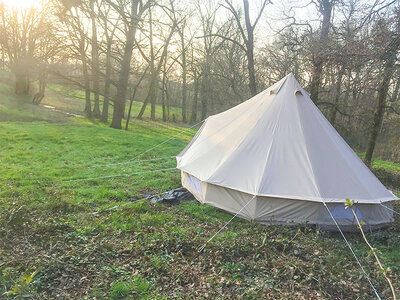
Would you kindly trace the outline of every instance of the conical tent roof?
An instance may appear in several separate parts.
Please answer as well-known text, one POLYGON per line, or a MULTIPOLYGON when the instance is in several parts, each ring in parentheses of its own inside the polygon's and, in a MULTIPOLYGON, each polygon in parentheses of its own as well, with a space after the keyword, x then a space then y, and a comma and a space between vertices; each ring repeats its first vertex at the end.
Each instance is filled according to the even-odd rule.
POLYGON ((177 156, 178 168, 205 182, 259 196, 327 202, 344 202, 347 197, 359 203, 378 203, 398 199, 391 192, 387 190, 363 162, 357 156, 326 119, 297 81, 292 73, 274 85, 245 102, 226 111, 208 118, 189 145, 177 156))

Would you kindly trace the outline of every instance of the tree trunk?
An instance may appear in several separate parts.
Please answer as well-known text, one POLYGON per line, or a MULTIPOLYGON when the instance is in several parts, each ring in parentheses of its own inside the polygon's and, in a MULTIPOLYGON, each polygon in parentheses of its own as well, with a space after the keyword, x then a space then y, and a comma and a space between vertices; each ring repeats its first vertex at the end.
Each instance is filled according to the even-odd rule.
POLYGON ((33 104, 38 105, 40 104, 43 99, 45 95, 45 91, 47 78, 47 73, 45 67, 43 68, 44 67, 40 68, 39 84, 39 89, 38 93, 36 93, 32 101, 33 104))
POLYGON ((310 97, 316 105, 318 103, 319 99, 319 90, 321 81, 322 71, 322 66, 323 64, 321 59, 317 57, 315 60, 313 67, 313 71, 312 80, 310 86, 310 97))
POLYGON ((96 0, 90 0, 91 14, 92 36, 91 46, 92 50, 92 80, 93 84, 94 102, 93 115, 96 119, 100 117, 100 109, 99 88, 100 84, 99 83, 99 48, 97 38, 97 30, 95 10, 94 4, 96 0))
POLYGON ((195 123, 197 120, 197 115, 198 97, 199 83, 199 79, 200 78, 196 77, 194 79, 194 96, 192 106, 191 123, 195 123))
POLYGON ((325 46, 328 39, 329 29, 331 25, 331 18, 333 3, 335 1, 329 0, 319 0, 320 10, 323 17, 322 21, 320 38, 318 47, 317 52, 314 59, 312 79, 310 86, 311 98, 316 105, 319 100, 319 92, 321 81, 323 65, 325 61, 324 55, 321 53, 324 51, 323 47, 325 46))
MULTIPOLYGON (((166 59, 168 51, 168 46, 174 32, 175 24, 171 27, 171 30, 165 42, 161 56, 157 66, 157 68, 155 64, 156 58, 154 54, 153 39, 153 32, 151 24, 150 26, 150 59, 148 59, 150 71, 151 71, 151 80, 149 88, 149 92, 147 97, 143 104, 140 112, 137 118, 142 118, 146 107, 150 100, 151 106, 151 120, 155 120, 156 104, 156 99, 158 90, 159 80, 159 74, 163 66, 164 67, 163 78, 163 88, 164 88, 166 72, 166 59)), ((163 101, 163 119, 165 119, 165 106, 163 101)), ((151 22, 151 12, 149 16, 151 22)))
POLYGON ((391 102, 393 103, 397 101, 399 93, 400 87, 400 73, 399 71, 399 75, 394 89, 392 95, 390 99, 390 103, 391 102))
POLYGON ((129 31, 128 38, 126 42, 123 59, 122 60, 118 83, 117 88, 117 92, 114 104, 113 116, 112 121, 110 127, 117 129, 122 129, 121 124, 124 113, 126 100, 126 96, 128 84, 129 72, 131 59, 133 50, 135 29, 130 28, 129 31))
POLYGON ((168 92, 168 78, 166 78, 165 89, 166 103, 167 119, 169 122, 170 118, 170 98, 168 92))
POLYGON ((375 111, 370 132, 369 135, 367 148, 365 157, 364 162, 370 167, 374 149, 376 144, 376 140, 378 135, 379 129, 382 123, 385 107, 385 103, 389 85, 390 80, 390 76, 386 75, 388 70, 385 68, 384 72, 383 79, 378 90, 378 100, 377 107, 375 111))
POLYGON ((185 124, 187 122, 186 113, 187 107, 186 109, 187 95, 187 91, 186 74, 186 70, 182 75, 182 82, 183 80, 182 87, 182 120, 185 124))
POLYGON ((84 55, 84 52, 82 56, 81 54, 82 60, 82 69, 84 78, 85 94, 85 107, 84 111, 89 119, 90 118, 92 117, 91 102, 91 97, 90 82, 87 65, 85 53, 84 55))
POLYGON ((165 59, 164 67, 164 71, 162 77, 162 93, 161 97, 162 101, 162 118, 165 123, 167 121, 166 106, 165 100, 166 96, 166 61, 165 59))
POLYGON ((135 39, 135 35, 137 27, 140 17, 137 12, 138 1, 131 0, 131 18, 127 34, 126 39, 119 77, 117 87, 117 93, 114 102, 113 118, 110 126, 111 128, 120 129, 122 128, 122 119, 124 115, 129 75, 130 67, 135 39))
POLYGON ((257 93, 256 80, 254 62, 254 26, 251 25, 250 15, 249 8, 249 4, 248 0, 243 0, 244 9, 245 13, 245 21, 247 33, 246 48, 247 63, 249 79, 249 88, 251 95, 251 96, 255 96, 257 93))
POLYGON ((27 74, 23 72, 17 71, 15 74, 15 93, 18 94, 23 94, 28 95, 29 93, 29 80, 27 74))
POLYGON ((210 71, 210 67, 209 56, 206 56, 205 62, 205 66, 203 72, 203 76, 201 82, 201 120, 203 120, 206 118, 208 109, 208 101, 210 93, 211 88, 211 84, 209 78, 210 71))
POLYGON ((130 122, 131 112, 134 100, 135 100, 136 94, 137 91, 139 87, 147 72, 148 68, 147 67, 139 79, 137 83, 134 88, 133 92, 131 96, 130 103, 128 111, 128 113, 126 121, 125 130, 128 130, 129 122, 130 122))
POLYGON ((379 130, 381 126, 385 109, 386 100, 388 92, 390 81, 393 74, 396 60, 397 50, 400 45, 400 38, 398 35, 397 38, 393 38, 388 50, 385 66, 383 71, 382 80, 379 86, 378 91, 378 101, 376 111, 375 111, 369 135, 367 148, 365 157, 364 162, 370 167, 376 142, 378 136, 379 130))
POLYGON ((150 90, 149 92, 143 103, 140 111, 138 115, 137 114, 137 119, 142 119, 148 103, 150 99, 150 90))
POLYGON ((255 73, 254 60, 254 56, 253 43, 250 44, 250 40, 249 39, 249 44, 247 49, 248 53, 247 54, 248 62, 249 82, 249 87, 251 95, 251 96, 255 96, 257 93, 256 80, 255 73))
POLYGON ((102 122, 106 123, 108 122, 109 106, 109 100, 111 81, 111 70, 112 72, 111 63, 111 52, 112 40, 108 41, 107 42, 107 51, 106 58, 105 83, 104 88, 103 103, 101 119, 102 122))
POLYGON ((155 116, 156 100, 156 94, 155 92, 156 88, 157 87, 153 86, 151 92, 150 90, 150 95, 151 111, 151 120, 155 121, 155 116))
POLYGON ((153 40, 153 33, 152 18, 151 9, 149 12, 149 25, 150 33, 149 37, 150 41, 150 67, 152 78, 152 82, 150 86, 149 93, 149 98, 151 105, 151 120, 155 121, 156 97, 155 99, 155 88, 158 84, 154 82, 157 81, 158 74, 156 74, 155 63, 154 49, 153 40))
POLYGON ((157 79, 154 75, 152 76, 149 88, 149 91, 147 95, 139 113, 137 117, 138 119, 142 119, 148 103, 150 102, 152 106, 151 109, 151 116, 152 120, 155 120, 155 104, 154 107, 154 112, 153 109, 153 102, 155 97, 153 96, 155 81, 156 83, 157 79), (153 115, 154 113, 154 117, 153 115))
POLYGON ((186 24, 187 23, 184 23, 181 29, 180 33, 181 51, 182 51, 181 55, 182 61, 181 60, 182 74, 182 120, 185 124, 187 121, 186 114, 187 106, 186 108, 187 102, 187 73, 186 50, 184 36, 184 28, 186 24))
POLYGON ((339 100, 340 99, 340 95, 342 80, 344 71, 344 67, 342 66, 339 71, 337 80, 336 84, 335 97, 333 105, 331 111, 329 119, 331 124, 334 125, 336 118, 339 100))
POLYGON ((352 103, 354 103, 357 107, 358 103, 358 94, 359 94, 361 89, 360 89, 358 85, 360 81, 360 69, 357 69, 356 73, 352 86, 352 103))

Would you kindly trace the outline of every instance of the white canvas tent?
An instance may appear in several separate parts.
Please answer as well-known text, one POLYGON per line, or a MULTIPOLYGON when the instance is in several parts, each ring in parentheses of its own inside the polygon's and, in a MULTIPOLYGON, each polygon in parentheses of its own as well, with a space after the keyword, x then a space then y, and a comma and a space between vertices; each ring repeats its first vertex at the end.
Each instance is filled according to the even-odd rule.
POLYGON ((190 143, 177 157, 177 167, 182 173, 182 183, 202 204, 209 204, 248 219, 264 223, 307 223, 330 227, 335 223, 324 205, 325 202, 342 229, 352 228, 356 225, 352 211, 344 208, 345 199, 349 198, 355 201, 357 215, 369 226, 374 228, 384 226, 393 221, 393 212, 381 205, 392 207, 392 201, 399 200, 394 194, 387 190, 368 168, 357 156, 313 103, 306 91, 302 88, 291 73, 269 88, 243 103, 223 112, 208 118, 190 143))

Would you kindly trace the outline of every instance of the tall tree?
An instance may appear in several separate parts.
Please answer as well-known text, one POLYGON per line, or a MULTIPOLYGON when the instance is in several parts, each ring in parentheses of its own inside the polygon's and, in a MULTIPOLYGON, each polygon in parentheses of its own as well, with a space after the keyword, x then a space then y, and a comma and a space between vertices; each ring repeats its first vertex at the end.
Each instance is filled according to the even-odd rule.
POLYGON ((187 48, 185 38, 186 19, 181 23, 183 24, 179 27, 178 31, 180 38, 180 43, 181 59, 180 63, 182 70, 182 120, 185 124, 187 121, 187 48))
POLYGON ((97 17, 95 3, 97 4, 97 0, 90 0, 90 11, 89 11, 91 22, 92 31, 91 42, 91 52, 92 56, 91 60, 92 72, 92 79, 94 95, 94 100, 93 115, 96 119, 100 117, 100 99, 99 95, 100 87, 100 77, 99 54, 99 49, 97 33, 97 17))
POLYGON ((217 43, 218 36, 213 35, 216 25, 217 7, 213 1, 206 1, 198 0, 196 7, 199 12, 202 32, 203 47, 202 52, 203 58, 200 64, 200 70, 201 76, 199 84, 201 99, 201 119, 203 120, 206 118, 208 110, 208 103, 210 100, 212 93, 211 68, 213 55, 220 47, 221 43, 217 43))
POLYGON ((116 40, 115 35, 117 29, 120 24, 120 16, 121 15, 117 14, 116 18, 111 21, 108 19, 111 10, 111 6, 107 2, 106 0, 101 0, 101 8, 98 10, 99 14, 99 18, 102 29, 105 38, 103 42, 105 44, 103 47, 103 51, 105 55, 105 65, 104 84, 103 103, 100 121, 106 123, 107 123, 109 114, 110 92, 112 80, 111 79, 113 71, 112 63, 113 59, 113 46, 116 40))
POLYGON ((42 34, 40 39, 37 42, 38 55, 35 60, 38 66, 36 71, 38 83, 38 92, 33 96, 32 103, 37 105, 41 103, 41 102, 45 96, 45 92, 48 78, 49 68, 52 62, 56 62, 58 58, 63 57, 58 54, 63 53, 62 45, 56 33, 57 28, 52 21, 48 21, 50 22, 46 22, 46 31, 42 34))
POLYGON ((188 63, 187 52, 192 39, 188 40, 186 37, 186 31, 188 28, 188 19, 190 16, 190 11, 184 12, 176 8, 173 0, 169 0, 169 7, 164 7, 164 9, 173 23, 176 24, 177 32, 179 36, 179 49, 180 59, 177 61, 181 67, 181 77, 182 81, 181 92, 182 101, 181 102, 182 120, 185 124, 187 121, 187 105, 188 83, 188 63))
POLYGON ((138 118, 142 118, 149 101, 151 104, 151 119, 155 121, 156 98, 156 94, 159 82, 159 75, 166 59, 167 59, 168 47, 172 37, 176 29, 176 25, 175 21, 170 27, 168 35, 163 43, 157 51, 155 48, 153 38, 154 40, 153 32, 152 15, 150 10, 149 12, 149 41, 148 43, 150 47, 149 52, 149 56, 146 55, 139 45, 138 48, 144 59, 148 62, 150 71, 150 79, 149 90, 146 98, 144 102, 138 115, 138 118), (161 51, 161 55, 157 54, 161 51))
POLYGON ((0 45, 4 52, 7 56, 7 60, 10 68, 15 77, 15 92, 18 94, 28 94, 30 90, 30 74, 35 67, 35 62, 38 52, 37 45, 40 40, 47 36, 46 18, 48 18, 48 3, 44 2, 43 10, 39 10, 34 7, 26 8, 11 7, 7 6, 3 3, 0 3, 0 45))
POLYGON ((199 93, 200 73, 195 69, 197 68, 193 68, 192 72, 193 74, 193 82, 194 88, 193 86, 194 91, 194 95, 192 105, 190 122, 194 124, 197 120, 198 114, 198 97, 199 93))
POLYGON ((334 5, 337 0, 318 0, 315 2, 317 7, 322 16, 321 25, 320 35, 318 41, 317 39, 315 50, 313 54, 313 60, 312 79, 310 85, 311 99, 317 104, 319 100, 319 91, 321 83, 322 73, 324 63, 326 60, 326 47, 329 35, 329 30, 331 26, 332 9, 334 5))
MULTIPOLYGON (((388 36, 389 41, 384 49, 381 59, 384 64, 384 67, 381 74, 381 79, 379 83, 378 89, 377 106, 374 115, 369 135, 365 158, 364 160, 366 164, 370 166, 378 135, 383 119, 386 106, 386 100, 388 93, 389 87, 395 68, 395 63, 397 59, 397 55, 400 49, 400 10, 398 10, 396 16, 396 22, 393 27, 393 30, 383 29, 388 36)), ((390 23, 388 26, 390 29, 390 23)))
POLYGON ((133 50, 135 43, 136 30, 144 12, 151 6, 152 2, 151 0, 144 2, 140 0, 129 0, 129 5, 126 5, 126 1, 120 0, 115 2, 112 0, 107 0, 108 2, 120 16, 126 28, 125 35, 124 48, 119 73, 117 85, 117 91, 114 103, 113 118, 110 126, 113 128, 120 129, 122 128, 122 119, 124 115, 130 68, 133 50))
POLYGON ((74 6, 69 10, 64 13, 66 14, 59 14, 60 22, 65 26, 65 30, 67 34, 66 44, 70 51, 73 58, 80 60, 81 64, 84 84, 85 98, 85 106, 84 111, 89 118, 92 117, 91 90, 91 85, 89 69, 90 61, 89 57, 87 55, 87 51, 89 46, 88 37, 88 30, 87 26, 88 24, 78 6, 74 6))
POLYGON ((250 93, 253 96, 257 94, 257 86, 255 69, 254 52, 254 31, 256 26, 259 21, 266 6, 271 1, 267 0, 263 0, 260 8, 257 14, 255 21, 252 23, 250 15, 250 9, 248 0, 243 0, 244 18, 244 27, 242 24, 242 19, 241 21, 239 10, 235 8, 231 0, 225 0, 226 6, 225 6, 233 15, 242 38, 245 45, 235 40, 231 39, 227 37, 222 37, 225 39, 235 43, 245 52, 247 59, 248 76, 250 93))

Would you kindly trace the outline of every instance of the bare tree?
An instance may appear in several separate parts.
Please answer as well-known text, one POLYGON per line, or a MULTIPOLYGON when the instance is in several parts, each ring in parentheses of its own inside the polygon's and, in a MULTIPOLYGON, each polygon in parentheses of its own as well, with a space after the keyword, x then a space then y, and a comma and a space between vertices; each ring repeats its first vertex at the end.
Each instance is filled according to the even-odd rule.
POLYGON ((113 46, 116 40, 115 34, 117 29, 120 24, 120 20, 121 16, 118 14, 116 15, 116 19, 111 21, 108 19, 111 12, 111 7, 106 0, 101 0, 101 8, 98 9, 99 15, 99 19, 105 39, 103 41, 105 45, 103 51, 105 55, 105 64, 104 85, 103 104, 102 109, 101 116, 100 120, 105 123, 109 122, 108 121, 109 109, 110 93, 111 83, 112 82, 111 78, 113 71, 112 65, 113 57, 113 46))
POLYGON ((156 97, 156 93, 158 89, 159 79, 159 75, 166 59, 167 59, 168 47, 172 37, 176 29, 177 23, 174 22, 170 27, 168 35, 162 45, 158 50, 155 49, 154 42, 152 17, 151 10, 149 10, 149 37, 148 35, 150 49, 149 50, 149 56, 146 55, 140 46, 138 48, 144 59, 148 62, 150 71, 150 81, 148 94, 144 102, 138 115, 138 119, 142 118, 149 101, 151 104, 151 119, 155 121, 156 97), (161 55, 157 54, 161 51, 161 55))
POLYGON ((30 89, 30 74, 35 65, 35 59, 37 56, 37 43, 47 35, 46 19, 47 15, 47 6, 45 6, 41 12, 33 8, 21 9, 23 8, 6 8, 4 3, 0 3, 0 45, 7 57, 10 68, 15 77, 15 92, 18 94, 28 94, 30 89))
POLYGON ((71 52, 71 56, 81 61, 82 69, 82 73, 84 82, 85 98, 85 106, 84 111, 88 117, 92 117, 91 92, 91 88, 89 70, 90 59, 87 56, 87 49, 89 48, 88 37, 88 33, 87 22, 84 21, 82 14, 77 6, 73 6, 70 10, 63 15, 59 15, 61 23, 65 26, 65 30, 68 34, 68 38, 66 42, 67 46, 71 52))
POLYGON ((180 38, 180 43, 181 59, 180 64, 182 68, 182 120, 185 124, 187 121, 187 107, 186 109, 187 103, 187 50, 185 38, 185 30, 187 22, 185 18, 182 24, 179 28, 178 31, 180 38))
POLYGON ((99 95, 100 87, 100 80, 99 75, 100 77, 99 54, 99 49, 97 33, 97 16, 96 12, 95 3, 97 3, 97 0, 90 0, 89 15, 90 15, 92 31, 91 40, 91 52, 92 56, 91 60, 92 70, 92 79, 94 94, 94 100, 93 115, 96 119, 100 117, 100 99, 99 95))
POLYGON ((136 94, 140 85, 142 81, 145 77, 147 73, 149 66, 144 70, 138 81, 134 87, 130 98, 130 102, 129 106, 128 113, 125 126, 125 130, 128 130, 129 125, 130 121, 131 114, 133 102, 134 102, 136 94))
POLYGON ((124 47, 117 86, 117 93, 114 102, 113 119, 112 117, 111 128, 122 129, 121 124, 125 109, 126 98, 130 68, 133 50, 135 43, 135 37, 137 28, 143 14, 152 4, 151 0, 144 2, 140 0, 130 0, 128 5, 122 0, 117 1, 107 0, 108 2, 121 17, 121 19, 126 28, 124 32, 125 36, 124 47))
POLYGON ((387 26, 382 25, 384 33, 387 37, 388 42, 386 47, 383 49, 383 53, 381 59, 384 64, 378 88, 377 106, 374 115, 370 131, 369 133, 368 144, 364 161, 367 165, 371 165, 372 158, 376 143, 377 136, 382 123, 386 105, 386 100, 388 93, 390 82, 395 69, 395 63, 397 59, 397 55, 400 48, 400 10, 398 10, 396 14, 394 27, 392 31, 387 29, 386 26, 390 28, 390 24, 386 25, 387 26))
MULTIPOLYGON (((217 52, 221 44, 222 43, 217 43, 218 36, 212 34, 216 28, 217 7, 213 1, 206 1, 198 0, 196 7, 199 12, 202 32, 203 51, 203 60, 201 64, 201 80, 200 84, 201 102, 201 120, 205 119, 207 114, 208 108, 208 103, 210 98, 212 94, 211 77, 211 70, 212 58, 215 52, 217 52)), ((218 29, 222 31, 222 27, 218 29)), ((219 30, 217 34, 220 34, 219 30)))
POLYGON ((194 124, 197 120, 198 116, 198 104, 199 92, 200 78, 201 74, 199 73, 197 68, 193 65, 193 61, 192 63, 193 83, 194 95, 192 103, 191 114, 190 122, 194 124))
POLYGON ((266 6, 271 1, 267 0, 263 0, 260 8, 257 14, 255 21, 252 23, 250 16, 249 0, 243 0, 244 18, 244 26, 243 26, 239 10, 235 8, 231 0, 225 0, 226 6, 225 6, 233 15, 240 33, 243 40, 243 44, 235 40, 222 36, 221 37, 236 44, 245 52, 247 59, 247 64, 249 80, 249 87, 251 95, 253 96, 257 94, 256 76, 255 72, 254 49, 254 31, 256 26, 259 21, 266 6))
POLYGON ((188 18, 191 16, 189 11, 184 12, 177 9, 174 4, 174 0, 170 0, 168 7, 164 6, 164 10, 168 15, 173 24, 176 24, 176 30, 179 36, 179 45, 180 59, 177 61, 181 67, 181 73, 182 85, 181 90, 182 100, 181 104, 182 114, 182 120, 185 124, 187 121, 187 105, 188 83, 188 62, 187 54, 188 48, 191 42, 192 38, 187 39, 186 35, 186 31, 189 25, 188 22, 188 18))
POLYGON ((315 3, 318 9, 322 16, 321 25, 320 36, 316 44, 315 50, 313 54, 313 61, 312 78, 310 86, 311 98, 314 102, 314 103, 318 103, 319 99, 319 90, 321 82, 322 72, 323 65, 326 60, 324 53, 327 51, 324 48, 327 44, 329 34, 329 30, 331 26, 332 9, 334 5, 337 0, 317 0, 315 3))
POLYGON ((37 45, 38 55, 35 60, 37 63, 37 68, 38 92, 33 95, 32 103, 37 105, 41 103, 41 102, 45 96, 45 92, 46 88, 49 70, 49 66, 52 62, 56 61, 57 57, 62 50, 62 45, 57 37, 56 32, 57 28, 54 26, 53 22, 46 22, 46 30, 41 36, 40 40, 37 41, 37 45))

